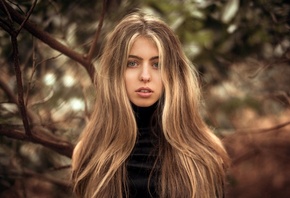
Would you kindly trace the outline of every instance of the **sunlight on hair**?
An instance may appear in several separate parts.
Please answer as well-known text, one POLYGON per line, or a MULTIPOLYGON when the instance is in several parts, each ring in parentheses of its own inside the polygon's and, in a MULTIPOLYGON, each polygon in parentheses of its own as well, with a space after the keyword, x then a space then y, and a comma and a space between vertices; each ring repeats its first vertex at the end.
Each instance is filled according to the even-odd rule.
POLYGON ((49 86, 53 85, 54 84, 56 80, 56 76, 54 74, 50 73, 49 73, 44 76, 44 80, 43 80, 46 85, 49 86))
POLYGON ((65 87, 72 87, 75 83, 75 79, 70 75, 65 75, 63 78, 63 83, 65 87))
POLYGON ((72 98, 69 102, 70 105, 72 109, 73 110, 75 111, 84 110, 85 106, 84 101, 80 99, 76 98, 72 98))

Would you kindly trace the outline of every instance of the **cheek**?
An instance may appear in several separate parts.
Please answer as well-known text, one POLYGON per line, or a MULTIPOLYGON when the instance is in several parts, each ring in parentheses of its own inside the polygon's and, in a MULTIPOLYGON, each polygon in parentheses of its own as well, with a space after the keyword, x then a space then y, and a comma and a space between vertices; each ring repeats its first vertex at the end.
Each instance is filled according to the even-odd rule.
POLYGON ((157 81, 157 85, 159 88, 159 89, 163 90, 164 89, 163 82, 161 76, 161 75, 159 72, 156 76, 156 77, 158 80, 157 81))
POLYGON ((161 96, 163 94, 164 90, 163 82, 161 80, 160 83, 160 88, 161 96))
POLYGON ((130 85, 129 80, 126 76, 125 74, 125 87, 127 92, 129 87, 128 86, 130 85))
POLYGON ((133 79, 134 75, 130 70, 126 70, 125 75, 124 76, 126 89, 127 91, 131 89, 130 88, 133 83, 133 79))
POLYGON ((158 90, 160 97, 164 92, 164 87, 163 82, 160 76, 158 76, 158 80, 156 82, 156 86, 154 87, 158 90))

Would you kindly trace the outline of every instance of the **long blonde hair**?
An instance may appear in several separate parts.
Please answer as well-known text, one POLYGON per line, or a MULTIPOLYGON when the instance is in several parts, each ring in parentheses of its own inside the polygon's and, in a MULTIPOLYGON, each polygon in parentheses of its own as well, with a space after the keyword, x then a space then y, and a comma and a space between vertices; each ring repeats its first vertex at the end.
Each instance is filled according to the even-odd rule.
POLYGON ((75 193, 79 196, 85 198, 120 198, 128 195, 126 162, 136 142, 137 126, 133 111, 125 89, 124 75, 127 65, 128 53, 134 41, 139 36, 145 36, 153 40, 158 48, 160 57, 160 70, 164 87, 164 92, 159 102, 158 122, 160 127, 159 136, 159 141, 156 171, 158 173, 157 188, 159 197, 168 198, 203 198, 222 197, 226 166, 228 158, 220 140, 211 132, 202 119, 200 113, 200 91, 197 79, 197 73, 184 54, 179 41, 172 30, 161 20, 138 12, 128 15, 119 23, 108 37, 96 72, 95 83, 97 93, 95 107, 90 120, 81 137, 73 156, 73 169, 72 178, 75 193))

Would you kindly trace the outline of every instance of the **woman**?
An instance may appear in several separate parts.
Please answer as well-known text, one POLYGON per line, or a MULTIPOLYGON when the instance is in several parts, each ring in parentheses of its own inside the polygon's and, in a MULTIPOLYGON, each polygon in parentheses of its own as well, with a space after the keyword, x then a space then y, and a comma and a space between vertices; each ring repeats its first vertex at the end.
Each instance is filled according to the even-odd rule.
POLYGON ((182 50, 180 42, 171 29, 163 22, 156 18, 139 13, 134 13, 127 16, 119 23, 108 37, 96 73, 95 81, 97 96, 94 110, 89 123, 82 134, 79 142, 74 152, 72 166, 73 172, 72 177, 76 194, 80 197, 89 198, 95 197, 100 198, 139 197, 202 198, 223 197, 224 191, 223 186, 228 157, 218 137, 213 135, 202 119, 199 113, 200 103, 200 92, 197 80, 197 74, 182 50))

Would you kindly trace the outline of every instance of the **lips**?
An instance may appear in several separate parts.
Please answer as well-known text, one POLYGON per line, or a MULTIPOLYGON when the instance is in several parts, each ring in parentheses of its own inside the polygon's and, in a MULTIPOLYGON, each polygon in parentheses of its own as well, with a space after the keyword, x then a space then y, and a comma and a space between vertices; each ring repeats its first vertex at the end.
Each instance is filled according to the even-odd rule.
POLYGON ((142 98, 149 98, 152 94, 153 92, 154 91, 147 87, 142 87, 138 89, 134 92, 138 92, 136 93, 142 98))
POLYGON ((138 89, 137 88, 136 92, 146 93, 150 93, 153 92, 150 88, 146 87, 142 87, 138 89))

